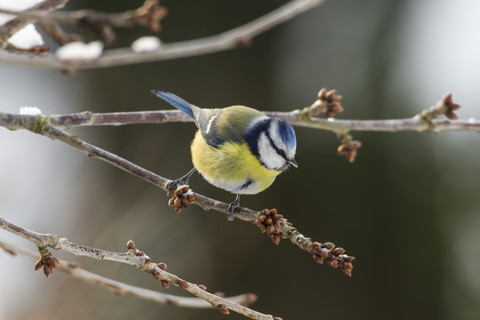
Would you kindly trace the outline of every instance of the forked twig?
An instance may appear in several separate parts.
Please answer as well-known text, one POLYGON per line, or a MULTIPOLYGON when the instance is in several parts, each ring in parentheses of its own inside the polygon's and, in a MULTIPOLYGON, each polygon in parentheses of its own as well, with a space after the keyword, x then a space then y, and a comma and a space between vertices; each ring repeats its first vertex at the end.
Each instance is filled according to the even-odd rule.
MULTIPOLYGON (((152 301, 163 304, 170 304, 181 307, 192 308, 210 308, 213 306, 203 299, 197 298, 178 296, 130 285, 125 283, 101 276, 95 273, 83 269, 79 263, 71 261, 60 260, 56 269, 69 274, 75 278, 103 288, 112 292, 118 295, 129 295, 152 301)), ((39 254, 12 244, 0 240, 0 247, 7 253, 13 256, 22 256, 35 261, 40 258, 39 254)), ((254 303, 257 299, 256 295, 249 293, 239 295, 230 297, 224 297, 228 300, 241 305, 248 306, 254 303)))
POLYGON ((278 8, 246 24, 216 35, 203 38, 162 45, 159 49, 149 52, 139 54, 134 52, 129 48, 113 49, 105 51, 100 58, 93 60, 61 61, 53 56, 32 59, 23 55, 14 55, 3 52, 0 52, 0 62, 12 64, 63 70, 101 68, 125 65, 182 58, 206 54, 234 49, 249 44, 253 38, 266 31, 286 21, 325 2, 325 0, 293 0, 278 8))
MULTIPOLYGON (((164 287, 174 285, 189 292, 193 295, 206 301, 223 313, 229 313, 229 310, 236 312, 253 319, 260 320, 279 320, 280 318, 258 312, 245 306, 222 297, 208 292, 205 286, 188 282, 171 273, 166 271, 167 267, 164 263, 153 263, 151 258, 144 253, 135 248, 135 245, 132 240, 127 243, 128 252, 114 252, 101 249, 88 247, 70 242, 67 238, 62 238, 56 235, 40 233, 23 228, 9 221, 4 218, 0 217, 0 228, 10 232, 34 243, 38 248, 41 255, 40 259, 35 266, 36 270, 43 268, 47 277, 50 276, 54 269, 62 266, 61 262, 54 258, 48 250, 48 248, 65 251, 78 256, 84 256, 99 260, 109 260, 134 266, 138 269, 150 274, 164 287)), ((15 251, 7 247, 7 251, 11 253, 15 251)))

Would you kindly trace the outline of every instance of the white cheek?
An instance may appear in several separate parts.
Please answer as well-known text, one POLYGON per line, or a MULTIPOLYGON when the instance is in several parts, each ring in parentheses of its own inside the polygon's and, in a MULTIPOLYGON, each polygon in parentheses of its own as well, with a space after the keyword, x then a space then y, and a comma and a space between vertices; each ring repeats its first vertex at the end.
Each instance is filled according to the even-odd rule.
POLYGON ((282 169, 285 165, 285 161, 275 150, 271 145, 269 140, 265 133, 262 133, 259 138, 258 143, 258 148, 260 161, 265 164, 268 169, 282 169))

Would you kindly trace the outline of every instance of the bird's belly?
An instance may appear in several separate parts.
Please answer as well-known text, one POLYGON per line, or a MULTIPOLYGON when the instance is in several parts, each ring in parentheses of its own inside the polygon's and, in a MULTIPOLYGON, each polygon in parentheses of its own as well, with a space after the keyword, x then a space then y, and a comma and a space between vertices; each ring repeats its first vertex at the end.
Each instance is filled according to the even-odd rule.
POLYGON ((250 151, 247 143, 239 144, 226 142, 218 148, 212 147, 206 143, 200 133, 197 133, 192 143, 191 149, 192 153, 192 161, 195 167, 198 171, 208 182, 217 187, 236 194, 255 194, 264 190, 270 186, 281 171, 266 169, 254 155, 250 151))
POLYGON ((228 191, 237 194, 254 194, 258 193, 262 191, 267 188, 260 189, 261 181, 257 180, 245 180, 245 182, 241 182, 223 181, 216 179, 212 179, 202 174, 207 181, 213 185, 217 187, 228 191))

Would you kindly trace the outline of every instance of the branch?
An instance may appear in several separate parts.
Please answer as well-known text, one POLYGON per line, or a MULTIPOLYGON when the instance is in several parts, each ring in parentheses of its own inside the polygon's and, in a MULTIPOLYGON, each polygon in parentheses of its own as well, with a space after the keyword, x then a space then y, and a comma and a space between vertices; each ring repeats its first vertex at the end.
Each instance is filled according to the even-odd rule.
POLYGON ((36 19, 29 15, 33 13, 40 14, 64 7, 68 0, 46 0, 41 2, 26 10, 19 12, 12 12, 8 10, 0 9, 0 13, 17 14, 18 16, 2 25, 0 25, 0 47, 5 48, 7 44, 7 40, 15 33, 27 25, 36 22, 36 19))
POLYGON ((216 35, 203 38, 163 45, 157 50, 140 54, 132 52, 130 48, 114 49, 106 51, 101 57, 95 60, 61 61, 53 56, 32 59, 26 56, 14 55, 4 53, 0 53, 0 62, 11 64, 64 70, 81 69, 101 68, 141 63, 174 59, 200 55, 234 49, 249 44, 252 39, 262 33, 310 9, 323 3, 326 0, 294 0, 259 18, 244 25, 216 35))
POLYGON ((167 12, 165 8, 158 5, 159 0, 145 0, 143 4, 139 8, 119 13, 110 13, 91 10, 45 12, 39 11, 34 8, 20 12, 13 11, 0 8, 0 13, 6 14, 17 15, 17 19, 22 19, 31 23, 38 22, 43 29, 45 33, 55 40, 62 46, 69 42, 78 41, 83 41, 79 35, 72 35, 66 34, 58 24, 68 24, 83 28, 92 35, 101 39, 108 45, 113 44, 116 39, 116 35, 112 27, 121 27, 126 28, 138 25, 147 27, 151 30, 156 32, 160 31, 160 21, 166 16, 167 12))
MULTIPOLYGON (((69 274, 75 278, 108 290, 118 295, 129 295, 164 304, 170 304, 181 307, 192 308, 210 308, 213 306, 203 299, 177 296, 163 293, 130 285, 125 283, 113 280, 96 274, 83 269, 79 263, 70 261, 60 260, 56 269, 69 274)), ((30 259, 36 261, 41 257, 36 253, 8 243, 0 241, 0 247, 6 252, 13 256, 19 255, 30 259)), ((248 293, 246 294, 224 298, 238 304, 247 306, 252 304, 257 300, 256 295, 248 293)))
MULTIPOLYGON (((433 132, 448 131, 471 131, 480 132, 480 120, 472 118, 465 120, 457 120, 458 117, 455 112, 461 106, 453 102, 451 93, 447 94, 433 106, 410 118, 400 119, 374 120, 338 120, 333 118, 335 114, 343 112, 343 108, 340 103, 341 97, 333 90, 328 91, 324 88, 319 91, 317 100, 307 107, 289 112, 264 112, 269 116, 283 119, 294 125, 331 131, 336 134, 341 143, 337 149, 337 153, 346 157, 349 162, 354 162, 359 149, 362 145, 360 141, 354 140, 349 131, 381 131, 388 132, 411 131, 424 132, 429 131, 433 132), (444 114, 447 119, 435 119, 444 114), (328 119, 317 117, 324 114, 328 119)), ((118 125, 138 123, 159 123, 183 121, 193 121, 179 111, 172 111, 168 111, 94 114, 90 112, 85 112, 67 115, 56 115, 50 116, 54 123, 63 128, 67 128, 71 126, 96 125, 118 125)))
MULTIPOLYGON (((458 131, 480 131, 480 119, 471 118, 454 120, 446 119, 435 119, 428 123, 418 115, 410 118, 396 119, 368 120, 355 120, 328 118, 321 118, 315 117, 309 118, 304 116, 299 109, 289 112, 282 112, 264 111, 265 115, 282 119, 296 126, 331 131, 335 133, 346 131, 394 132, 408 131, 425 132, 458 131)), ((157 111, 120 112, 116 113, 93 113, 89 111, 78 113, 59 115, 50 115, 51 119, 61 128, 67 129, 71 127, 82 126, 113 126, 137 124, 158 124, 174 122, 192 122, 194 121, 179 110, 161 110, 157 111)))
MULTIPOLYGON (((480 132, 480 119, 435 119, 421 116, 429 110, 426 110, 410 118, 398 119, 368 120, 347 120, 331 118, 320 118, 316 116, 320 113, 312 113, 312 110, 326 103, 321 100, 317 100, 309 106, 303 109, 297 109, 290 112, 273 112, 265 111, 265 115, 282 119, 295 126, 312 128, 331 131, 337 134, 349 131, 399 132, 404 131, 429 132, 454 131, 473 131, 480 132)), ((93 113, 88 111, 79 113, 59 115, 52 115, 48 116, 51 120, 58 128, 65 129, 78 126, 114 126, 136 124, 160 124, 172 122, 192 122, 193 120, 182 112, 178 110, 160 110, 158 111, 122 112, 114 113, 93 113)), ((437 107, 443 105, 443 99, 437 103, 437 107)), ((450 93, 444 97, 451 97, 450 93)))
MULTIPOLYGON (((35 133, 43 135, 54 140, 58 140, 72 147, 90 157, 100 159, 157 186, 166 191, 168 184, 172 181, 145 169, 125 159, 79 139, 76 135, 70 134, 56 127, 56 122, 55 118, 39 115, 24 115, 0 113, 0 125, 11 130, 25 129, 35 133)), ((330 241, 323 244, 313 241, 296 230, 296 228, 282 220, 279 220, 269 228, 269 233, 274 243, 278 244, 280 239, 288 239, 294 244, 311 254, 317 263, 322 263, 325 257, 328 264, 335 268, 340 266, 342 271, 350 277, 352 268, 349 264, 344 265, 343 262, 351 262, 354 258, 343 254, 344 249, 335 247, 330 241), (334 260, 338 263, 328 263, 334 260), (318 256, 323 258, 318 260, 318 256), (349 261, 345 260, 347 256, 349 261)), ((177 213, 179 210, 177 204, 182 208, 193 202, 206 211, 214 210, 228 215, 228 204, 190 191, 186 188, 179 188, 175 192, 175 197, 169 201, 169 205, 175 205, 177 213)), ((246 208, 238 208, 235 213, 235 218, 261 226, 261 217, 266 212, 253 210, 246 208)), ((65 123, 73 123, 77 121, 77 117, 63 118, 65 123)))
POLYGON ((230 309, 231 310, 256 320, 279 320, 280 318, 258 312, 226 299, 208 292, 203 285, 197 285, 186 281, 173 274, 166 271, 167 267, 164 263, 155 264, 145 253, 135 248, 135 244, 130 240, 127 244, 128 252, 113 252, 101 249, 88 247, 76 244, 71 242, 66 238, 61 238, 56 235, 39 233, 25 229, 1 217, 0 218, 0 228, 24 238, 35 244, 38 248, 41 254, 41 260, 37 261, 35 266, 37 270, 43 266, 45 274, 48 276, 62 264, 48 252, 48 247, 59 250, 71 253, 78 256, 84 256, 99 260, 109 260, 134 266, 138 269, 151 274, 155 279, 159 280, 163 287, 174 285, 206 301, 223 313, 228 314, 230 309))
POLYGON ((102 12, 91 10, 66 11, 42 12, 34 8, 25 11, 19 12, 0 8, 0 13, 13 15, 17 15, 19 18, 30 19, 30 23, 35 22, 41 22, 56 23, 74 25, 83 25, 86 23, 107 25, 114 27, 130 28, 137 25, 148 26, 155 31, 159 31, 158 21, 162 18, 166 16, 166 8, 157 7, 158 0, 146 0, 142 6, 133 10, 129 10, 120 13, 102 12), (152 20, 156 21, 155 28, 150 25, 152 20))

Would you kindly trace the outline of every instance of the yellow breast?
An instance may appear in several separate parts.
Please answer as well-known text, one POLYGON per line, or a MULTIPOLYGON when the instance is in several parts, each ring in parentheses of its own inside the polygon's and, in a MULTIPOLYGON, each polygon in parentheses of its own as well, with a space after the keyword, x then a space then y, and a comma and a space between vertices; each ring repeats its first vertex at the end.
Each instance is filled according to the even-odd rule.
POLYGON ((281 171, 266 169, 260 162, 250 151, 249 147, 246 143, 238 144, 226 142, 219 147, 215 148, 207 144, 198 130, 191 146, 193 165, 206 180, 217 187, 238 194, 255 194, 264 190, 270 186, 281 171))

